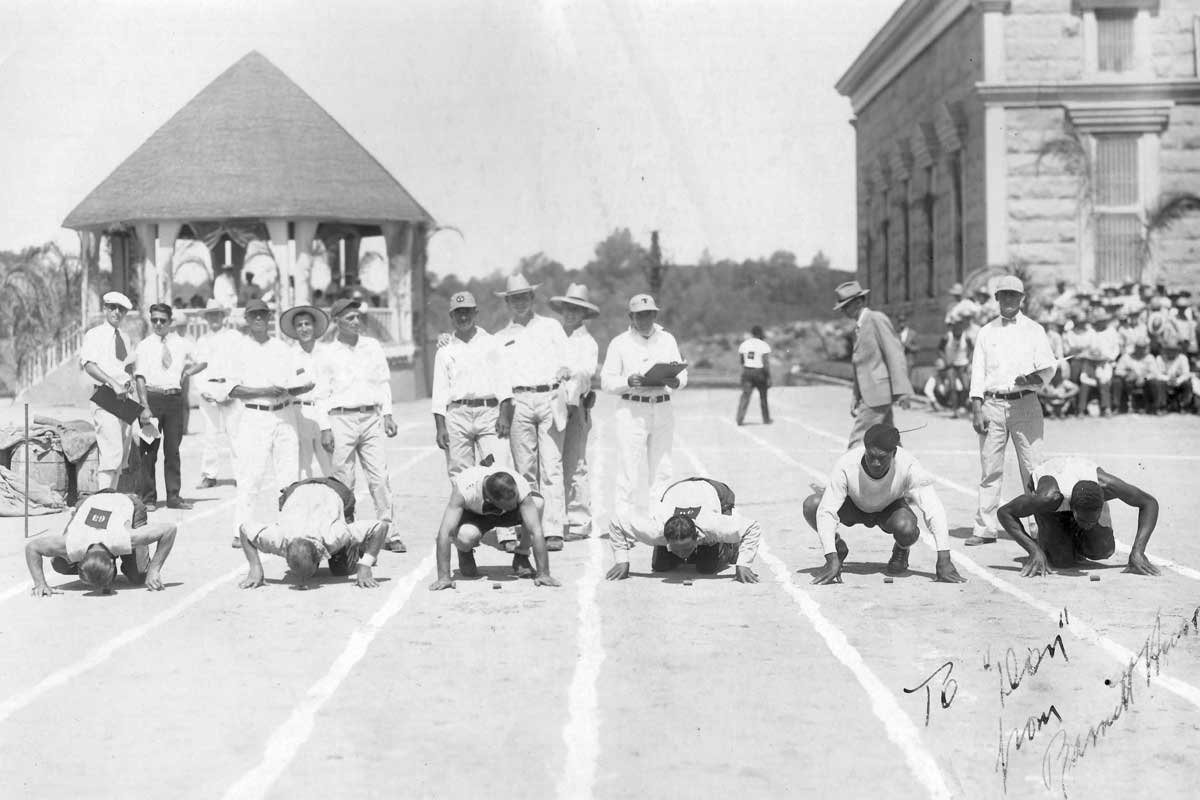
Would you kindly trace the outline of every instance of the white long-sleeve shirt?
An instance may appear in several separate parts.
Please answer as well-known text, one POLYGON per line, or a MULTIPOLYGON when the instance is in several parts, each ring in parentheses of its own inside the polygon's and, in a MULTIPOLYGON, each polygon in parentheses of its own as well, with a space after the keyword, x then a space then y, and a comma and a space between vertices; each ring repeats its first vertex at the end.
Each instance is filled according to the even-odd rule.
POLYGON ((315 360, 316 376, 314 381, 319 394, 313 397, 317 404, 318 418, 323 428, 327 425, 326 418, 331 409, 379 406, 382 414, 392 414, 392 397, 389 368, 382 347, 377 340, 361 335, 353 347, 337 339, 322 346, 315 360))
POLYGON ((502 352, 503 365, 510 387, 525 386, 551 385, 556 382, 559 371, 568 366, 566 335, 560 323, 554 319, 534 314, 526 325, 511 322, 495 334, 502 352))
POLYGON ((757 521, 744 517, 735 509, 728 515, 721 514, 720 498, 712 485, 702 480, 687 480, 671 486, 649 511, 631 508, 613 513, 609 523, 610 540, 616 563, 628 563, 630 551, 637 541, 654 546, 664 546, 668 543, 663 535, 664 524, 680 509, 700 509, 694 518, 700 545, 709 545, 719 543, 740 543, 735 566, 749 566, 756 556, 761 536, 761 529, 757 521))
MULTIPOLYGON (((655 396, 673 391, 668 387, 629 387, 628 376, 644 373, 657 363, 679 362, 683 360, 674 337, 660 326, 655 324, 649 337, 643 336, 631 327, 626 331, 613 338, 609 344, 601 374, 601 389, 607 393, 655 396)), ((687 384, 688 374, 686 369, 677 375, 680 390, 687 384)))
POLYGON ((598 346, 594 338, 584 325, 580 325, 567 338, 568 365, 571 371, 571 377, 567 383, 566 402, 570 405, 578 405, 581 397, 590 390, 592 380, 598 369, 598 346))
MULTIPOLYGON (((295 357, 295 350, 279 339, 271 337, 261 344, 248 334, 243 336, 230 360, 225 393, 237 386, 254 387, 273 385, 290 388, 307 382, 303 367, 295 357)), ((255 405, 279 405, 280 400, 264 398, 242 400, 255 405)))
POLYGON ((988 391, 1006 393, 1025 389, 1014 384, 1016 376, 1039 372, 1045 384, 1049 382, 1055 371, 1057 364, 1044 329, 1019 311, 1012 322, 1006 324, 1002 318, 996 318, 981 328, 977 336, 972 365, 970 397, 982 399, 988 391))
POLYGON ((470 341, 465 341, 453 334, 448 344, 438 349, 435 356, 431 397, 432 414, 445 415, 450 402, 458 400, 492 398, 502 401, 512 397, 511 385, 506 377, 501 359, 499 340, 482 328, 477 327, 470 341))
POLYGON ((861 464, 866 450, 862 444, 843 454, 836 462, 816 513, 818 537, 825 554, 836 552, 835 535, 839 522, 838 513, 847 497, 861 511, 869 513, 879 512, 895 501, 903 498, 919 510, 935 541, 937 550, 948 550, 950 546, 945 510, 932 486, 933 478, 904 447, 898 447, 889 472, 877 480, 869 476, 861 464))

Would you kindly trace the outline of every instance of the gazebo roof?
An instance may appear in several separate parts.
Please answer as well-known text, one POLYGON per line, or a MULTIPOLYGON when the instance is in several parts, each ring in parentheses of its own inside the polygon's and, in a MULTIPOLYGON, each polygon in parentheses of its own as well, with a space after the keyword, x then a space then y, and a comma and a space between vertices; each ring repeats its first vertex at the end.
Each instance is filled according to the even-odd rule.
POLYGON ((432 223, 432 217, 377 160, 324 109, 264 56, 254 50, 235 63, 192 99, 125 160, 65 218, 64 227, 79 229, 161 220, 196 221, 241 218, 279 218, 367 224, 400 220, 432 223))

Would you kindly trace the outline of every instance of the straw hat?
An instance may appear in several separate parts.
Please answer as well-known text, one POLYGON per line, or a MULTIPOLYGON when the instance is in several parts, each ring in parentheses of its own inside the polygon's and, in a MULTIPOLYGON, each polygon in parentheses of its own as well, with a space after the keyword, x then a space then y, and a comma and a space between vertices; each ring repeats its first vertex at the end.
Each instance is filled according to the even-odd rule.
POLYGON ((293 339, 299 339, 295 329, 295 321, 297 316, 304 313, 309 314, 313 321, 315 338, 322 336, 327 330, 330 323, 329 317, 324 310, 310 305, 302 305, 287 309, 279 318, 279 328, 282 333, 293 339))
POLYGON ((550 307, 558 313, 562 313, 564 304, 568 304, 581 308, 585 311, 585 320, 598 316, 599 312, 598 307, 589 301, 589 293, 586 285, 571 283, 563 296, 552 297, 549 302, 550 307))
POLYGON ((835 288, 835 297, 837 301, 833 310, 839 310, 851 301, 859 297, 864 297, 871 291, 862 288, 857 280, 843 283, 839 285, 835 288))
POLYGON ((540 287, 540 283, 531 285, 522 273, 518 273, 508 277, 506 283, 506 290, 502 292, 493 292, 498 297, 507 297, 528 292, 531 292, 540 287))

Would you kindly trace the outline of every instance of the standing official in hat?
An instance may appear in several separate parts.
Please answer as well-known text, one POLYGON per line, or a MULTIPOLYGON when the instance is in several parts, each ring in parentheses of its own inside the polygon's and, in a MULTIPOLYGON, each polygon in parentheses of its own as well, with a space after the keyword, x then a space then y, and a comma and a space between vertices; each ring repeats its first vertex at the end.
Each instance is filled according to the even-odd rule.
POLYGON ((567 541, 589 537, 592 526, 587 455, 587 447, 591 426, 591 412, 596 396, 590 384, 598 369, 598 345, 584 323, 599 314, 599 308, 590 302, 587 286, 580 284, 571 284, 564 295, 553 297, 549 304, 562 318, 563 329, 567 336, 568 361, 571 374, 564 386, 567 406, 567 418, 563 448, 563 471, 566 496, 566 523, 563 536, 567 541))
POLYGON ((199 409, 204 423, 203 448, 201 459, 201 478, 196 488, 205 489, 216 486, 218 476, 220 444, 223 438, 229 442, 233 476, 237 476, 236 424, 241 405, 237 400, 228 396, 232 385, 229 380, 233 360, 245 337, 234 327, 227 325, 227 310, 214 299, 209 299, 203 316, 208 329, 198 340, 195 349, 195 358, 208 365, 199 379, 200 397, 199 409))
POLYGON ((996 513, 1000 503, 1006 447, 1010 437, 1016 451, 1022 486, 1028 486, 1033 468, 1040 463, 1044 422, 1038 390, 1053 377, 1057 363, 1044 328, 1020 312, 1025 296, 1023 283, 1016 276, 1006 275, 997 280, 994 292, 1000 315, 980 329, 974 352, 970 392, 974 428, 979 437, 981 470, 977 512, 973 534, 963 543, 974 546, 994 542, 1000 529, 996 513))
POLYGON ((449 316, 455 331, 435 354, 431 400, 437 446, 446 453, 448 473, 451 478, 468 467, 476 466, 490 455, 497 468, 511 464, 511 452, 507 441, 512 414, 512 392, 503 369, 498 339, 476 324, 477 304, 472 292, 460 291, 450 298, 449 316))
POLYGON ((838 285, 835 290, 836 302, 834 308, 856 322, 856 329, 852 360, 854 371, 852 413, 854 420, 847 449, 860 445, 867 429, 880 424, 894 428, 892 404, 901 397, 912 393, 904 349, 887 314, 866 308, 869 290, 864 290, 856 280, 838 285))
POLYGON ((687 369, 660 383, 647 381, 645 375, 655 363, 680 364, 683 360, 674 337, 655 322, 660 309, 649 294, 638 294, 631 298, 629 304, 630 328, 610 341, 601 373, 601 390, 620 396, 620 401, 615 414, 618 464, 615 510, 624 514, 634 507, 649 507, 639 501, 642 488, 663 491, 672 480, 673 472, 672 456, 674 425, 671 393, 687 385, 687 369), (643 467, 646 471, 646 483, 638 487, 638 475, 643 467))
POLYGON ((513 396, 513 411, 509 437, 515 469, 533 486, 537 487, 545 501, 543 524, 548 550, 561 550, 565 514, 562 450, 564 432, 566 425, 566 407, 558 387, 570 377, 566 336, 561 325, 552 319, 533 312, 534 291, 540 284, 530 284, 523 274, 508 277, 505 291, 495 293, 504 299, 510 315, 510 323, 496 334, 503 352, 503 363, 513 396))
MULTIPOLYGON (((107 292, 102 298, 105 322, 87 331, 83 338, 79 357, 81 367, 97 388, 108 387, 120 398, 130 397, 132 388, 133 350, 130 341, 120 326, 127 312, 133 309, 132 302, 121 292, 107 292)), ((116 490, 120 473, 125 464, 130 442, 130 426, 93 401, 92 406, 92 420, 96 435, 98 454, 98 488, 116 490)))
POLYGON ((323 346, 318 340, 328 329, 330 323, 328 313, 308 304, 288 309, 280 316, 279 327, 282 334, 295 341, 293 354, 307 381, 311 380, 314 384, 314 390, 294 399, 299 447, 299 474, 301 480, 329 476, 331 472, 330 454, 321 445, 322 418, 317 408, 317 398, 322 393, 316 386, 316 359, 323 346))
MULTIPOLYGON (((321 418, 321 444, 331 455, 332 477, 354 491, 356 457, 363 470, 375 508, 377 519, 390 523, 393 517, 385 438, 393 438, 398 431, 392 416, 392 397, 389 366, 382 348, 377 340, 361 335, 362 320, 361 303, 355 299, 340 299, 332 305, 330 313, 337 330, 335 339, 322 349, 317 359, 318 413, 321 418)), ((406 552, 406 546, 393 529, 385 546, 391 552, 406 552)))

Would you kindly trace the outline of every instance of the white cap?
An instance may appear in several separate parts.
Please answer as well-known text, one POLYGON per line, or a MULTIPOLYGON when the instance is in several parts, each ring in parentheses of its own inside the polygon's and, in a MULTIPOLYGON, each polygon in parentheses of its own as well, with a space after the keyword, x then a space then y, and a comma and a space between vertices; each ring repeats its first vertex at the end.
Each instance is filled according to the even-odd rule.
POLYGON ((629 302, 629 309, 630 313, 635 313, 647 311, 660 311, 654 300, 649 294, 639 294, 632 297, 629 302))
POLYGON ((127 312, 133 309, 132 303, 128 297, 122 293, 114 291, 103 294, 102 301, 102 305, 117 305, 123 307, 127 312))
POLYGON ((1003 291, 1012 291, 1024 294, 1025 292, 1022 281, 1017 277, 1013 275, 1005 275, 996 280, 993 293, 997 293, 1003 291))

